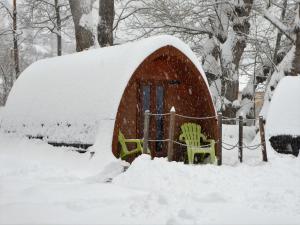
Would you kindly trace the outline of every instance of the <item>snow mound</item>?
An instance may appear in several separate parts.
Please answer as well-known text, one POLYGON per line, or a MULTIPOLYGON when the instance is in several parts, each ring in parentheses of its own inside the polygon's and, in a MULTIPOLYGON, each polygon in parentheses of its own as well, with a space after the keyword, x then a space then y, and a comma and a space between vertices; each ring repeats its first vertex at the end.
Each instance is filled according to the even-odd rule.
MULTIPOLYGON (((277 155, 268 163, 262 163, 256 166, 252 166, 245 164, 238 164, 237 166, 191 165, 185 165, 181 163, 174 162, 168 163, 166 158, 156 158, 152 161, 149 156, 143 155, 135 160, 126 172, 119 175, 113 180, 113 184, 119 185, 140 191, 147 191, 152 194, 151 201, 147 197, 147 203, 152 202, 147 208, 154 215, 162 215, 167 224, 279 224, 292 224, 300 218, 299 212, 300 206, 299 178, 300 174, 300 159, 289 156, 283 156, 277 155), (287 172, 291 167, 294 168, 292 173, 287 172)), ((142 213, 147 209, 142 208, 136 208, 142 213)), ((153 221, 150 217, 149 220, 153 221)))
MULTIPOLYGON (((38 140, 29 140, 26 138, 20 139, 0 134, 0 140, 1 144, 0 153, 1 157, 6 159, 2 163, 7 164, 7 168, 11 168, 8 165, 14 161, 15 166, 14 171, 17 171, 19 167, 22 168, 19 172, 37 178, 46 177, 50 175, 53 176, 60 177, 63 179, 85 179, 96 180, 99 182, 103 182, 110 179, 124 171, 124 163, 114 157, 110 151, 105 151, 101 154, 96 152, 93 156, 88 152, 92 152, 94 147, 91 147, 87 153, 80 154, 70 147, 54 147, 45 143, 45 142, 38 140)), ((4 164, 0 172, 0 176, 6 174, 10 174, 10 169, 6 171, 4 164)))
MULTIPOLYGON (((270 151, 268 163, 261 162, 255 166, 244 163, 233 166, 195 165, 186 165, 176 162, 168 163, 166 158, 156 158, 152 160, 146 154, 136 158, 126 172, 122 173, 121 162, 110 155, 96 154, 91 160, 89 154, 79 154, 75 152, 71 152, 69 148, 56 148, 37 140, 17 139, 0 135, 0 224, 240 224, 296 224, 300 219, 300 159, 290 155, 282 155, 270 151), (108 178, 113 178, 112 182, 104 182, 108 178)), ((100 141, 92 148, 101 148, 100 141)), ((235 132, 234 127, 228 127, 228 131, 235 132)), ((224 151, 224 156, 229 153, 224 151)))
POLYGON ((270 104, 266 124, 266 133, 268 137, 279 135, 300 135, 300 119, 299 115, 300 109, 300 105, 299 101, 300 97, 300 76, 295 77, 289 76, 285 76, 287 77, 282 78, 275 90, 272 100, 270 104))

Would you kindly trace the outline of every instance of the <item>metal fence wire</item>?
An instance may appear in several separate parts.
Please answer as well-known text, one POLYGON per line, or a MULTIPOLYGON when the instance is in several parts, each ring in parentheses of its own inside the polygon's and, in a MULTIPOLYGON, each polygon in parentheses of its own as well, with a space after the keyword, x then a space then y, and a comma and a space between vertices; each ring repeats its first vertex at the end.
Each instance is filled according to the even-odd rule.
MULTIPOLYGON (((215 116, 208 116, 202 117, 188 116, 176 113, 175 115, 178 117, 185 118, 185 119, 202 120, 212 119, 216 119, 219 117, 215 116)), ((231 118, 231 117, 222 116, 222 121, 239 121, 240 119, 239 117, 235 117, 231 118)), ((150 116, 170 116, 171 113, 149 113, 150 116)), ((257 121, 260 119, 254 118, 243 118, 243 121, 257 121)))
MULTIPOLYGON (((208 116, 202 117, 188 116, 180 114, 174 112, 162 113, 150 113, 149 111, 145 111, 145 116, 148 115, 148 121, 150 116, 158 117, 171 116, 171 120, 176 116, 180 118, 195 120, 204 120, 219 119, 217 120, 221 122, 224 121, 237 121, 242 122, 255 121, 259 121, 261 137, 261 142, 260 144, 252 145, 247 145, 242 141, 241 136, 239 141, 235 144, 233 144, 227 143, 223 141, 219 141, 222 140, 222 136, 218 141, 217 139, 216 143, 221 143, 221 148, 220 152, 223 149, 228 150, 228 151, 237 149, 240 153, 244 148, 250 150, 256 150, 262 147, 263 157, 263 161, 267 161, 266 149, 265 145, 264 134, 263 123, 263 119, 261 116, 259 119, 253 118, 247 118, 237 117, 233 118, 220 115, 219 113, 218 116, 208 116)), ((212 146, 210 145, 212 144, 197 146, 191 146, 175 140, 174 141, 172 136, 166 139, 148 139, 148 136, 147 138, 147 142, 166 142, 186 147, 204 148, 212 146)), ((219 128, 222 132, 222 123, 220 123, 219 128)), ((242 123, 241 122, 240 125, 238 125, 243 127, 242 123)), ((222 158, 222 153, 220 153, 220 157, 222 158)), ((242 128, 240 132, 243 130, 242 128)), ((173 126, 174 128, 174 123, 173 126)))
POLYGON ((217 119, 217 116, 213 116, 201 117, 187 116, 179 114, 176 113, 175 115, 179 117, 187 119, 200 120, 215 119, 217 119))

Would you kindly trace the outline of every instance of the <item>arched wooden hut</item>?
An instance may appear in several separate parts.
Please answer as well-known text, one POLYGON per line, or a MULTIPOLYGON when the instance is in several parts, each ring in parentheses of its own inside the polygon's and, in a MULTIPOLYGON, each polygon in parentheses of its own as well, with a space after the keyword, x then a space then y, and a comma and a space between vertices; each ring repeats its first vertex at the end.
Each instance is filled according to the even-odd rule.
MULTIPOLYGON (((165 36, 157 36, 134 42, 116 46, 86 51, 74 54, 42 60, 32 64, 21 74, 11 91, 3 115, 1 123, 1 129, 7 132, 23 135, 33 138, 40 138, 54 145, 69 145, 82 148, 86 148, 94 144, 98 133, 98 141, 103 142, 103 150, 112 150, 116 157, 120 150, 118 146, 118 133, 120 129, 127 138, 143 138, 143 113, 147 108, 153 113, 166 113, 174 106, 178 114, 198 117, 215 116, 216 112, 212 100, 206 77, 197 58, 188 46, 175 37, 163 35, 165 36)), ((151 117, 150 124, 150 139, 166 139, 168 132, 168 116, 159 117, 151 117)), ((215 118, 199 121, 203 131, 210 138, 217 139, 217 122, 215 118)), ((153 149, 154 156, 166 156, 166 145, 161 143, 153 143, 149 146, 153 149)), ((180 126, 183 122, 194 120, 176 117, 175 140, 180 135, 180 126)))

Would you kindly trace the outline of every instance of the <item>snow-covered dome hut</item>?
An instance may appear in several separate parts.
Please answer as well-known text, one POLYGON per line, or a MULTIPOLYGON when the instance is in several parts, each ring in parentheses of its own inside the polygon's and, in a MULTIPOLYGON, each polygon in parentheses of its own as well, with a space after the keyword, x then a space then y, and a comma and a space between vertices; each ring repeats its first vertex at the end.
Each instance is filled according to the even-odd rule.
POLYGON ((270 104, 266 124, 266 133, 268 137, 273 148, 277 151, 281 153, 291 153, 295 155, 298 155, 300 147, 300 101, 299 103, 300 95, 300 76, 287 76, 282 78, 275 90, 272 100, 270 104))
MULTIPOLYGON (((206 77, 197 58, 188 46, 175 37, 164 35, 116 46, 96 49, 68 55, 41 60, 32 64, 23 72, 15 83, 8 98, 1 122, 1 129, 6 132, 14 133, 34 138, 41 138, 54 145, 68 145, 85 148, 94 144, 96 139, 102 143, 103 150, 110 149, 117 157, 119 150, 117 137, 120 129, 127 138, 142 138, 143 111, 147 109, 154 113, 162 113, 169 112, 172 106, 176 107, 176 112, 180 114, 199 117, 216 115, 206 77)), ((151 118, 150 127, 150 135, 152 139, 167 138, 168 131, 168 116, 166 120, 159 118, 151 118)), ((217 139, 217 121, 213 119, 201 121, 202 129, 210 138, 217 139)), ((183 119, 176 117, 176 137, 178 137, 183 119)), ((156 155, 166 155, 166 149, 158 149, 156 155)))

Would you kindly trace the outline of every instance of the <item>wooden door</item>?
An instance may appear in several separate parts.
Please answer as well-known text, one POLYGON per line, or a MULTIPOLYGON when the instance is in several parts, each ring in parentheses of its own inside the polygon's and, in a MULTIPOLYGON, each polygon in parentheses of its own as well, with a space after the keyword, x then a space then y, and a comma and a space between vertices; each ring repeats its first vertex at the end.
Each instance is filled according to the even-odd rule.
MULTIPOLYGON (((145 81, 140 82, 138 94, 139 98, 139 102, 138 106, 139 110, 138 117, 138 129, 137 133, 141 139, 143 137, 144 115, 145 110, 150 110, 151 113, 156 114, 161 114, 165 113, 165 86, 163 82, 145 81)), ((161 140, 165 139, 165 119, 163 115, 150 116, 150 122, 149 139, 156 140, 161 140)), ((166 155, 166 144, 163 142, 150 142, 149 145, 152 152, 152 156, 157 157, 166 155)))

